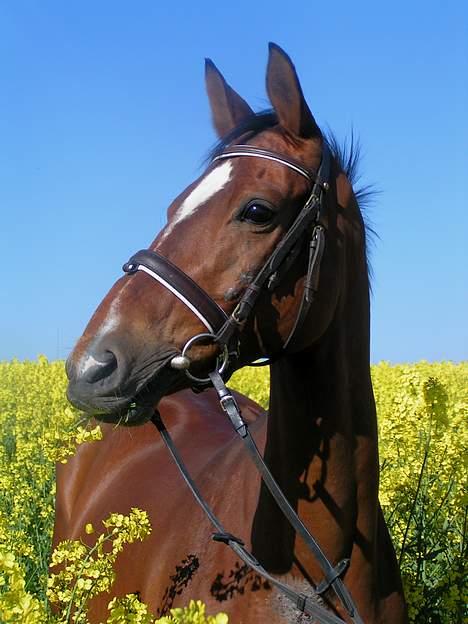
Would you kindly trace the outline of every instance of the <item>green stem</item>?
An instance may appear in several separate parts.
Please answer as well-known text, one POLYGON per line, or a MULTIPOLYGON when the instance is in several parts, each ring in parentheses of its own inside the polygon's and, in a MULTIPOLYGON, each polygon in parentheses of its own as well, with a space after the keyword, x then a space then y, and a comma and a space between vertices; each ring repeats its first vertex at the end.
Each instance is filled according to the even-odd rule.
MULTIPOLYGON (((75 596, 77 591, 77 581, 81 578, 81 574, 84 569, 86 564, 95 553, 99 545, 103 544, 107 541, 112 539, 112 534, 110 534, 105 537, 101 543, 97 543, 90 549, 82 563, 81 567, 74 584, 71 597, 67 608, 66 615, 66 620, 67 624, 70 624, 70 618, 72 614, 72 610, 75 596)), ((79 613, 83 611, 84 603, 80 607, 79 613)))
POLYGON ((401 569, 403 555, 404 557, 405 548, 410 526, 411 522, 414 512, 419 493, 421 488, 423 475, 429 452, 429 441, 425 449, 424 457, 423 461, 419 475, 418 482, 412 506, 409 515, 405 530, 400 552, 398 564, 401 569))

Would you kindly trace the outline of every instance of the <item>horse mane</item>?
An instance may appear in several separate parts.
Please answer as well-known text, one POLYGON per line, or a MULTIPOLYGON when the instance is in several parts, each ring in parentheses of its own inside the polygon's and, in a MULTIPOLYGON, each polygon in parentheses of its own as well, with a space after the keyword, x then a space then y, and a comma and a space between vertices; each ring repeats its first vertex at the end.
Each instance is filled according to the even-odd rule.
MULTIPOLYGON (((365 239, 366 262, 369 278, 372 279, 372 269, 369 258, 369 244, 378 236, 370 222, 367 210, 374 202, 376 196, 379 192, 373 184, 358 185, 362 176, 359 169, 362 155, 362 144, 351 128, 350 136, 340 142, 332 130, 327 129, 323 136, 338 166, 344 173, 352 186, 357 203, 363 219, 365 239)), ((246 118, 225 135, 219 139, 207 154, 205 161, 207 163, 223 152, 232 143, 247 133, 249 140, 263 131, 273 127, 278 124, 277 116, 273 109, 265 109, 246 118)))

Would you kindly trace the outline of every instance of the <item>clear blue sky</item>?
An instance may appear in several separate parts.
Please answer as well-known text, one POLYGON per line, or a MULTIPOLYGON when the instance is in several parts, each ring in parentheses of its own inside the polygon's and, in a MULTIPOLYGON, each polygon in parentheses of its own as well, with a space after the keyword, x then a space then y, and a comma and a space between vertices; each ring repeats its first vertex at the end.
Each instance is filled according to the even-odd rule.
POLYGON ((374 183, 382 191, 369 215, 380 237, 373 246, 372 360, 411 361, 467 358, 468 124, 468 4, 465 0, 366 2, 261 1, 211 2, 29 1, 17 0, 0 4, 0 238, 2 257, 0 300, 0 359, 34 358, 41 352, 53 359, 66 357, 99 301, 120 274, 120 267, 132 252, 147 245, 163 225, 168 202, 199 173, 203 157, 215 139, 204 90, 203 59, 211 56, 234 87, 257 109, 267 106, 264 83, 268 40, 281 44, 295 61, 307 99, 319 123, 344 137, 353 126, 363 143, 362 181, 374 183))

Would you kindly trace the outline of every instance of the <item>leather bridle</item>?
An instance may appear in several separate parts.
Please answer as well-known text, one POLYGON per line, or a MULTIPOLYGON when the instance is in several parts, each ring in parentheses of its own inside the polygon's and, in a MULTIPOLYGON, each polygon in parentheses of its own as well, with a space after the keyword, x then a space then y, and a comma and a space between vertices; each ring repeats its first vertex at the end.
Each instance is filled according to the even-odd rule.
MULTIPOLYGON (((263 481, 285 516, 313 553, 324 574, 324 579, 313 591, 319 596, 332 588, 351 620, 357 624, 363 624, 352 598, 341 579, 349 564, 349 559, 344 559, 333 566, 288 501, 264 462, 244 421, 236 401, 225 385, 223 375, 229 368, 231 361, 238 357, 240 335, 262 292, 274 290, 302 250, 305 235, 311 232, 308 243, 309 257, 302 298, 294 324, 283 346, 284 353, 291 349, 305 321, 319 284, 320 266, 325 244, 325 229, 322 220, 325 208, 325 194, 329 187, 331 156, 328 145, 324 141, 320 167, 316 173, 284 155, 249 145, 234 145, 215 157, 212 162, 239 157, 261 158, 282 164, 306 178, 311 183, 311 193, 291 226, 244 292, 232 313, 228 315, 206 292, 179 268, 153 250, 140 250, 122 268, 128 275, 140 271, 145 272, 171 292, 193 312, 206 328, 207 332, 195 335, 186 343, 180 355, 171 360, 172 367, 185 370, 196 390, 212 384, 218 395, 221 406, 243 442, 263 481), (187 354, 194 343, 208 339, 217 344, 221 350, 216 369, 205 378, 195 377, 188 369, 190 362, 187 354)), ((159 414, 156 410, 152 420, 156 425, 190 490, 216 529, 213 539, 227 544, 248 566, 267 580, 290 599, 300 611, 309 614, 324 624, 344 624, 344 620, 334 615, 308 596, 295 590, 269 574, 245 547, 241 540, 227 532, 204 499, 187 470, 159 414)))
MULTIPOLYGON (((325 229, 321 219, 325 206, 324 196, 329 187, 330 163, 331 158, 328 146, 324 141, 320 166, 317 172, 306 168, 292 159, 280 154, 248 145, 236 145, 216 156, 212 162, 239 157, 252 157, 266 159, 284 165, 306 178, 311 185, 311 191, 305 203, 293 223, 257 274, 247 287, 232 313, 228 315, 205 291, 180 269, 159 253, 148 249, 137 251, 123 267, 124 272, 131 274, 142 271, 157 281, 176 296, 202 322, 214 342, 221 348, 224 361, 224 369, 228 369, 228 361, 238 355, 239 336, 261 293, 266 290, 272 292, 278 285, 302 249, 302 239, 313 227, 309 242, 309 260, 301 303, 295 322, 283 346, 283 350, 290 349, 305 320, 315 293, 318 288, 320 266, 325 244, 325 229)), ((208 378, 201 380, 187 372, 191 380, 200 383, 210 383, 208 378)), ((205 333, 200 335, 199 340, 204 340, 209 336, 205 333)), ((190 347, 196 342, 197 336, 190 339, 190 347)), ((188 350, 186 345, 181 352, 185 355, 188 350)))

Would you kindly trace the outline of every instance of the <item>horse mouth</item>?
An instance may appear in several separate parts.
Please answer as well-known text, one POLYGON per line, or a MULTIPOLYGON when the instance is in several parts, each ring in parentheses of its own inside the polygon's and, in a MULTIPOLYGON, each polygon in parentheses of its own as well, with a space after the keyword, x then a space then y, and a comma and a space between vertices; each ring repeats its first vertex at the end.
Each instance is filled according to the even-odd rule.
POLYGON ((140 356, 131 368, 124 365, 113 367, 107 376, 88 378, 74 374, 72 365, 67 372, 69 382, 67 393, 68 400, 79 410, 101 422, 125 426, 134 426, 143 424, 151 419, 159 402, 163 397, 192 386, 194 381, 199 380, 203 381, 206 377, 206 370, 212 370, 216 363, 211 361, 212 356, 192 360, 191 367, 194 376, 187 376, 184 369, 172 368, 171 363, 175 356, 180 355, 178 351, 169 347, 151 353, 150 357, 140 356))
POLYGON ((149 421, 152 417, 156 409, 158 404, 163 397, 182 389, 187 386, 186 379, 179 371, 174 371, 168 367, 166 367, 156 373, 147 384, 143 386, 137 394, 129 399, 123 400, 123 404, 116 410, 109 412, 100 412, 93 414, 94 418, 99 421, 128 427, 141 425, 149 421))
POLYGON ((125 426, 135 426, 143 424, 150 420, 160 400, 165 396, 187 387, 187 378, 180 372, 169 367, 169 363, 166 359, 153 369, 150 376, 137 381, 133 380, 125 385, 126 387, 110 396, 104 395, 86 395, 84 389, 70 383, 67 392, 68 400, 81 411, 101 422, 125 426))
POLYGON ((93 417, 97 420, 104 423, 111 423, 116 425, 129 427, 142 425, 150 420, 156 408, 157 402, 153 405, 145 402, 140 402, 138 396, 134 400, 129 403, 127 407, 111 413, 101 412, 93 414, 93 417))

